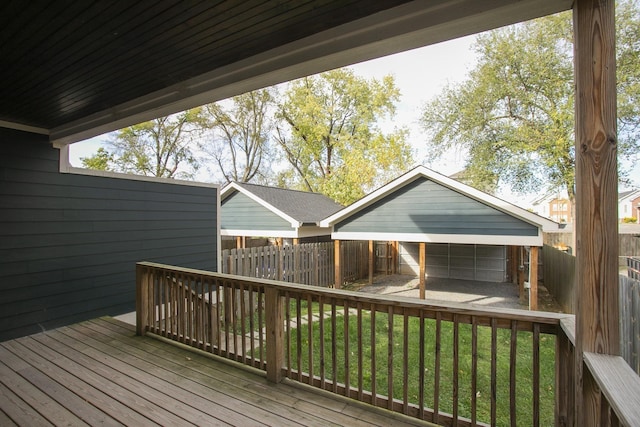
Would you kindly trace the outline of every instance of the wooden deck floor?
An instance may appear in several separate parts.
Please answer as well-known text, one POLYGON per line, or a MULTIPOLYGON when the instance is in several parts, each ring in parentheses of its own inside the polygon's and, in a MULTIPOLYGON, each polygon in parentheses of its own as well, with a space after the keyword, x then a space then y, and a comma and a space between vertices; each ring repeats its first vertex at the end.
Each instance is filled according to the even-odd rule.
POLYGON ((324 426, 335 425, 362 426, 426 426, 422 422, 287 381, 276 385, 267 382, 264 374, 226 361, 204 355, 149 337, 136 337, 133 326, 111 318, 102 318, 47 332, 0 343, 0 426, 79 425, 162 425, 166 426, 187 425, 209 426, 222 425, 324 426))

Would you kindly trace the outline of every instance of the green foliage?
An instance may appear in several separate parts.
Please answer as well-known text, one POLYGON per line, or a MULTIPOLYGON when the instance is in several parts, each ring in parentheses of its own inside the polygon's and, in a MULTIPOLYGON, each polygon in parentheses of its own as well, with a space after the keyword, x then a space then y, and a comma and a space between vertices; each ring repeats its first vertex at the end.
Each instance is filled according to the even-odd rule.
POLYGON ((271 144, 272 117, 270 109, 274 106, 276 93, 274 88, 266 88, 237 96, 231 99, 229 103, 218 102, 204 106, 207 122, 207 126, 212 132, 212 137, 207 139, 200 144, 201 148, 213 159, 219 173, 223 175, 225 182, 237 181, 244 182, 259 180, 264 182, 269 180, 271 173, 271 162, 273 155, 271 144))
POLYGON ((279 181, 287 186, 325 194, 342 204, 348 204, 362 197, 369 191, 407 168, 411 161, 411 150, 406 141, 406 130, 398 129, 389 134, 384 134, 377 125, 378 120, 395 115, 395 105, 400 95, 391 75, 381 81, 361 79, 348 69, 341 69, 298 80, 290 83, 278 109, 277 118, 280 122, 276 129, 276 139, 289 168, 280 174, 279 181))
MULTIPOLYGON (((424 129, 431 138, 429 153, 432 158, 437 158, 452 147, 460 148, 468 152, 465 175, 477 188, 494 191, 500 183, 507 183, 517 192, 539 191, 541 186, 566 189, 570 199, 574 201, 574 112, 573 41, 571 13, 567 12, 491 31, 478 37, 475 47, 480 59, 467 80, 458 85, 448 86, 441 95, 425 106, 421 122, 424 129)), ((626 136, 619 152, 625 156, 638 150, 638 138, 628 138, 638 132, 640 64, 638 60, 639 31, 638 7, 627 1, 617 3, 618 15, 618 41, 620 109, 619 116, 626 136)))
POLYGON ((115 170, 126 173, 167 178, 191 178, 193 174, 199 167, 198 161, 193 153, 191 144, 193 138, 203 126, 202 108, 196 108, 176 114, 156 119, 119 130, 115 138, 110 144, 113 149, 115 170))
POLYGON ((96 153, 89 157, 84 157, 80 159, 84 167, 90 169, 106 171, 110 171, 113 170, 114 156, 105 149, 103 147, 99 147, 96 153))

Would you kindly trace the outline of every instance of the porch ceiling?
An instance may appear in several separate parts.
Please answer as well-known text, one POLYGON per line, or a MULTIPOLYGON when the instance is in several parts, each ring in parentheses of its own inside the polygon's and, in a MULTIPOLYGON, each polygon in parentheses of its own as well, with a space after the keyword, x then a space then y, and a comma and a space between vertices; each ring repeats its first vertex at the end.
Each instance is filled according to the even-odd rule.
POLYGON ((433 0, 429 1, 391 0, 307 0, 180 1, 136 2, 58 0, 47 2, 28 2, 14 0, 0 3, 0 125, 47 134, 54 144, 63 145, 146 120, 302 76, 560 11, 571 7, 572 0, 433 0))

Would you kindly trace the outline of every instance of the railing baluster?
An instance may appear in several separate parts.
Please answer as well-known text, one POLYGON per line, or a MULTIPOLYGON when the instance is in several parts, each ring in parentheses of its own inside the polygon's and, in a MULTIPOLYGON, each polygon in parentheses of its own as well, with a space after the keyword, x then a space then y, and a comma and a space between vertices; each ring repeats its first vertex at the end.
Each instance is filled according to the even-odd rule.
POLYGON ((510 380, 509 390, 510 398, 510 420, 511 426, 517 426, 516 405, 516 382, 517 338, 517 321, 512 319, 511 324, 510 353, 510 372, 509 376, 510 380))
POLYGON ((349 305, 347 300, 344 300, 343 306, 344 312, 343 321, 344 319, 344 366, 344 371, 345 379, 344 377, 345 390, 344 395, 348 397, 350 394, 350 352, 349 329, 349 305))
POLYGON ((434 379, 434 395, 433 422, 437 424, 439 423, 439 406, 440 384, 441 356, 441 313, 437 311, 436 316, 436 326, 435 349, 435 356, 434 379))
POLYGON ((322 296, 320 296, 318 301, 319 307, 319 336, 320 358, 320 388, 325 390, 326 386, 326 382, 325 353, 324 314, 324 301, 322 296))
POLYGON ((497 349, 497 319, 493 318, 491 320, 491 425, 496 427, 497 421, 497 349))
POLYGON ((452 406, 453 426, 458 426, 459 394, 459 328, 458 315, 454 313, 453 318, 453 362, 452 373, 453 377, 452 394, 452 406))
POLYGON ((394 342, 393 337, 394 313, 394 309, 392 305, 388 305, 388 334, 387 338, 388 342, 387 361, 387 397, 388 395, 387 407, 389 410, 393 410, 393 359, 394 347, 393 349, 394 342))
POLYGON ((420 309, 419 322, 419 361, 418 406, 418 419, 425 419, 424 393, 425 371, 425 326, 424 311, 420 309))
POLYGON ((363 310, 361 302, 357 302, 357 341, 358 363, 358 400, 363 402, 363 333, 362 310, 363 310))
POLYGON ((296 347, 297 357, 297 380, 302 382, 302 331, 301 312, 302 310, 301 305, 301 301, 300 297, 296 297, 296 335, 297 343, 296 347))
POLYGON ((335 298, 331 298, 331 339, 332 347, 331 345, 332 363, 332 389, 333 393, 337 393, 338 390, 337 385, 337 356, 336 345, 335 345, 337 337, 336 335, 337 321, 336 322, 337 314, 336 306, 337 304, 335 298))
POLYGON ((266 361, 264 352, 265 344, 265 339, 263 331, 266 331, 266 326, 264 316, 264 308, 265 300, 266 288, 262 288, 258 293, 258 310, 259 336, 259 351, 260 365, 262 370, 266 369, 266 361))
POLYGON ((285 333, 286 339, 285 337, 286 354, 285 352, 287 371, 287 377, 292 379, 292 366, 293 362, 292 357, 292 348, 291 313, 291 298, 289 292, 285 292, 284 296, 285 300, 285 327, 286 325, 285 333))
POLYGON ((246 295, 245 284, 241 282, 240 287, 240 299, 241 321, 241 340, 240 338, 241 346, 241 360, 244 362, 246 359, 246 313, 247 315, 246 308, 246 295))
POLYGON ((539 343, 540 337, 540 327, 537 323, 533 325, 532 358, 533 387, 532 391, 533 395, 533 427, 539 427, 540 423, 539 414, 540 416, 540 347, 539 343))
POLYGON ((404 315, 403 330, 403 363, 402 367, 403 375, 403 413, 408 416, 409 404, 409 398, 408 394, 409 386, 409 341, 409 317, 407 312, 405 311, 404 315))
POLYGON ((255 322, 254 317, 256 310, 254 301, 255 295, 255 289, 254 285, 250 285, 248 290, 249 306, 249 338, 250 354, 251 366, 255 366, 255 322))
POLYGON ((477 422, 477 385, 478 377, 477 379, 478 365, 478 325, 476 316, 472 316, 472 328, 471 333, 472 343, 472 349, 471 384, 471 422, 472 426, 475 426, 477 422))
POLYGON ((309 346, 308 351, 309 381, 307 382, 311 385, 315 384, 313 381, 314 375, 314 350, 313 317, 313 304, 311 295, 307 295, 307 317, 308 339, 309 346))
POLYGON ((376 355, 376 305, 372 303, 371 305, 370 320, 370 338, 371 342, 370 346, 371 358, 371 383, 372 401, 372 405, 378 406, 377 393, 377 381, 376 374, 377 370, 376 355))

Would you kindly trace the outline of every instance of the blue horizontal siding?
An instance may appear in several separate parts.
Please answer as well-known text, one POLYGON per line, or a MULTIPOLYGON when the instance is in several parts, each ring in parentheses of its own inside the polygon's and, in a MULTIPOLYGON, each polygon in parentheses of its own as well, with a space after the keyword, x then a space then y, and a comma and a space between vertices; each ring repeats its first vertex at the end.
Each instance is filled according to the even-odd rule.
POLYGON ((288 231, 292 230, 291 224, 276 214, 240 192, 236 191, 225 199, 222 203, 221 210, 221 229, 234 230, 277 230, 288 231))
POLYGON ((334 229, 339 232, 375 232, 429 234, 483 235, 538 236, 538 227, 530 224, 501 211, 425 178, 420 178, 337 224, 334 229))
POLYGON ((51 147, 45 137, 6 129, 0 129, 0 295, 0 341, 104 315, 115 315, 135 310, 135 262, 151 261, 215 271, 217 266, 217 188, 58 173, 59 151, 51 147))

